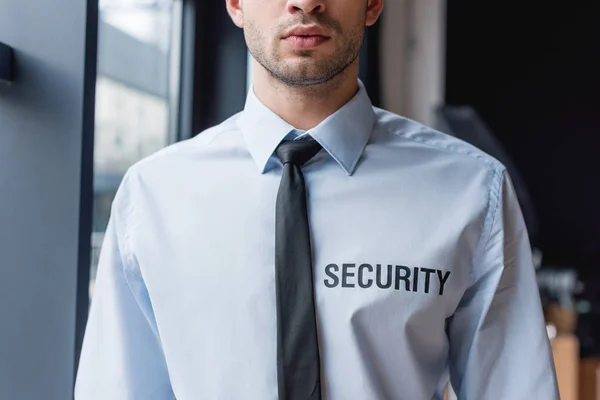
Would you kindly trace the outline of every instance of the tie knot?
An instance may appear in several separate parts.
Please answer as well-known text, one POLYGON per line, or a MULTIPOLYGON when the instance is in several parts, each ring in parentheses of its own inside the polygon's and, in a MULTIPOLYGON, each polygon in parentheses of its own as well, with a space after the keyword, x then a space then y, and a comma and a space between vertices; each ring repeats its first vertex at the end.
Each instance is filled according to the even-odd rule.
POLYGON ((301 166, 303 165, 317 154, 322 148, 318 142, 311 137, 306 138, 308 139, 294 140, 287 140, 280 143, 276 150, 276 153, 283 164, 290 163, 297 166, 301 166))

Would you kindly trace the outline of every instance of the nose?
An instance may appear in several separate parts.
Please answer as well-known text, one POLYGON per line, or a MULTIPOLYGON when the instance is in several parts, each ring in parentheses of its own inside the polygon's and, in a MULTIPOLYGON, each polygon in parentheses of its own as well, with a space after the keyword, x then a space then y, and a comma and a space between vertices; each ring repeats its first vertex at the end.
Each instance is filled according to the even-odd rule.
POLYGON ((307 15, 314 14, 319 14, 325 11, 325 0, 288 0, 288 10, 291 14, 302 13, 307 15))

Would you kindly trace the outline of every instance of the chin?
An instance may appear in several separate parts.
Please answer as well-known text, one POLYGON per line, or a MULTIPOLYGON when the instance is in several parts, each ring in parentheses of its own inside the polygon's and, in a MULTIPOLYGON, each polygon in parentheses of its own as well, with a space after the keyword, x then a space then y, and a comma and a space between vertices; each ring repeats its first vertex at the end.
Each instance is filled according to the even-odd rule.
POLYGON ((285 60, 283 64, 284 68, 291 69, 314 71, 322 69, 330 61, 325 57, 319 57, 319 58, 304 56, 297 56, 295 57, 290 57, 285 60))

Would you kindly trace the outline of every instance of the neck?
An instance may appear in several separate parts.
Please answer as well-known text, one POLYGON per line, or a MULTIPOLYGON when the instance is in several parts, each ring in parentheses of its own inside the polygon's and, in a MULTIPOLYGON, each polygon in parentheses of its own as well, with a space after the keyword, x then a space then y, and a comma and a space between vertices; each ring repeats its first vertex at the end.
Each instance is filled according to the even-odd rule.
POLYGON ((343 72, 324 84, 304 87, 298 86, 290 86, 273 77, 268 71, 254 60, 253 62, 254 76, 253 82, 254 92, 258 99, 267 107, 285 121, 297 129, 308 130, 313 128, 339 109, 356 95, 358 88, 358 59, 343 72))

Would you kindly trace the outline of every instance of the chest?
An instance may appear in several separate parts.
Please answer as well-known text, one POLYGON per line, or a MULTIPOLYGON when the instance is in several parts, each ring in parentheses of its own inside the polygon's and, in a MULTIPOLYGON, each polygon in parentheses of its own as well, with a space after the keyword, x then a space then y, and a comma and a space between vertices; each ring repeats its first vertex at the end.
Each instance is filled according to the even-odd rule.
MULTIPOLYGON (((397 310, 434 309, 449 317, 468 279, 472 253, 477 243, 478 216, 470 205, 443 193, 435 197, 429 187, 365 179, 346 179, 334 182, 308 173, 306 177, 316 300, 350 316, 355 310, 385 304, 395 304, 397 310)), ((177 207, 162 207, 160 196, 156 196, 151 218, 143 220, 135 236, 136 253, 146 280, 155 297, 197 313, 224 313, 230 315, 246 315, 274 307, 275 279, 275 208, 279 176, 266 174, 250 184, 241 182, 220 186, 213 185, 210 190, 188 189, 177 207)))

